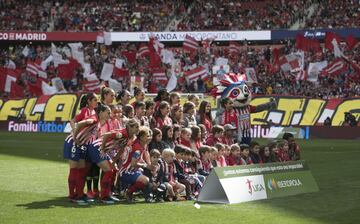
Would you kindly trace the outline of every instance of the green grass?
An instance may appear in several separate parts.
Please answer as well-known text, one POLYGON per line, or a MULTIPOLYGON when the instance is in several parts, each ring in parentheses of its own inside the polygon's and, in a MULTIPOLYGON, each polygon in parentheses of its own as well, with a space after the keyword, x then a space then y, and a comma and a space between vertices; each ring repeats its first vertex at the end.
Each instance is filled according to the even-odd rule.
POLYGON ((68 202, 66 198, 67 190, 67 164, 62 158, 62 146, 65 135, 61 134, 21 133, 12 133, 0 132, 0 223, 208 223, 350 223, 360 223, 360 141, 332 140, 299 141, 302 148, 303 159, 307 161, 320 188, 319 192, 274 199, 230 205, 202 204, 200 209, 195 209, 192 202, 176 202, 161 204, 150 204, 138 203, 134 205, 119 204, 107 206, 98 203, 87 206, 77 206, 68 202))

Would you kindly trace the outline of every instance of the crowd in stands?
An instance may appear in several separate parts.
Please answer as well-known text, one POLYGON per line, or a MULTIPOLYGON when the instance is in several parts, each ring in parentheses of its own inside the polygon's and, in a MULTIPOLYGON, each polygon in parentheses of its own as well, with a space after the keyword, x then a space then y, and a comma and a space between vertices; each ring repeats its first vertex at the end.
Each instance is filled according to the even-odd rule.
POLYGON ((37 1, 27 1, 1 0, 0 5, 0 30, 56 31, 142 31, 164 31, 168 28, 172 31, 215 30, 249 30, 272 29, 287 29, 297 22, 301 25, 300 28, 334 28, 359 27, 359 2, 355 0, 347 0, 343 1, 331 0, 322 1, 316 0, 287 1, 283 0, 269 1, 271 0, 219 1, 212 0, 208 1, 184 1, 174 0, 168 1, 160 0, 152 1, 144 0, 119 2, 114 0, 94 1, 47 1, 43 0, 37 1), (310 18, 308 17, 311 6, 314 12, 310 18))
POLYGON ((225 118, 234 111, 232 98, 222 98, 223 112, 213 118, 211 114, 211 106, 209 102, 200 100, 197 95, 189 95, 188 101, 183 104, 180 103, 180 94, 176 92, 169 93, 165 90, 160 91, 153 99, 145 100, 143 90, 135 89, 135 102, 129 105, 130 95, 126 89, 117 93, 110 88, 104 87, 101 91, 101 103, 97 103, 96 95, 92 93, 84 95, 81 100, 79 113, 72 122, 76 123, 71 133, 65 140, 64 155, 73 164, 83 158, 87 158, 86 162, 91 162, 98 171, 94 173, 93 168, 89 169, 79 168, 80 176, 73 176, 74 166, 70 166, 69 183, 69 197, 70 201, 85 203, 94 198, 99 197, 104 203, 111 204, 119 200, 114 194, 120 193, 129 203, 133 202, 135 192, 143 191, 146 203, 179 200, 192 200, 197 197, 206 179, 214 167, 220 167, 293 161, 301 160, 301 152, 291 133, 285 133, 281 140, 273 140, 268 144, 262 145, 248 138, 239 138, 239 131, 240 124, 233 125, 228 123, 225 118), (82 147, 87 156, 79 158, 76 152, 82 147), (87 181, 87 197, 83 192, 85 177, 87 181), (101 178, 101 191, 99 196, 99 178, 101 178), (98 165, 104 173, 100 177, 98 165), (89 138, 88 130, 94 136, 89 138), (94 131, 94 124, 97 128, 98 132, 94 131), (78 147, 73 147, 73 141, 78 147), (95 112, 97 119, 93 119, 95 112), (88 138, 91 143, 86 143, 88 138), (116 100, 118 104, 112 104, 116 100))
POLYGON ((198 0, 193 3, 189 16, 187 16, 177 25, 177 30, 183 30, 187 31, 192 30, 250 30, 287 29, 298 20, 302 21, 305 17, 307 13, 307 9, 313 1, 306 0, 298 1, 215 1, 217 0, 204 1, 198 0))
MULTIPOLYGON (((244 68, 251 67, 255 69, 258 81, 252 85, 252 93, 260 95, 292 95, 325 99, 343 97, 360 96, 360 88, 359 75, 351 76, 354 72, 351 66, 347 64, 347 71, 337 77, 319 76, 317 83, 304 80, 297 80, 296 76, 289 72, 282 71, 276 62, 274 50, 279 48, 280 56, 296 51, 293 41, 289 41, 282 45, 270 46, 266 45, 256 46, 246 45, 242 47, 236 55, 230 54, 227 46, 220 46, 213 44, 208 54, 202 47, 195 53, 186 52, 180 47, 171 49, 174 53, 175 59, 180 59, 183 72, 179 73, 176 91, 185 93, 194 92, 210 93, 213 87, 213 80, 215 76, 211 70, 217 58, 222 57, 229 59, 230 72, 239 73, 244 73, 244 68), (210 75, 206 80, 200 79, 189 81, 184 78, 184 71, 192 69, 203 65, 208 71, 210 75)), ((125 61, 123 69, 127 72, 125 76, 117 79, 124 88, 130 89, 130 76, 144 76, 143 88, 149 93, 156 93, 167 85, 167 81, 159 81, 153 77, 152 70, 149 66, 149 58, 135 57, 139 45, 131 43, 122 43, 110 46, 99 44, 91 43, 83 45, 85 62, 91 64, 91 71, 95 73, 99 79, 104 63, 114 62, 115 58, 119 58, 125 61), (134 56, 130 63, 129 54, 134 56)), ((25 96, 37 96, 29 90, 28 85, 37 82, 37 77, 27 71, 26 67, 29 62, 45 60, 51 53, 51 46, 47 44, 37 45, 28 45, 29 52, 26 58, 23 54, 24 45, 13 45, 0 50, 1 60, 1 67, 9 65, 9 61, 13 62, 20 74, 17 83, 22 86, 25 96)), ((50 63, 45 72, 48 74, 47 81, 51 83, 51 79, 55 77, 62 77, 66 92, 72 92, 87 91, 84 87, 85 78, 83 76, 84 70, 80 64, 72 68, 70 77, 65 78, 60 74, 61 70, 50 63)), ((329 65, 334 59, 333 52, 324 49, 321 54, 309 52, 304 52, 305 72, 309 63, 327 60, 329 65)), ((345 46, 340 47, 349 58, 359 64, 359 47, 347 52, 345 46)), ((65 52, 70 50, 64 45, 58 45, 57 48, 65 60, 67 57, 65 52)), ((171 65, 161 63, 161 68, 165 70, 169 79, 171 75, 171 65)), ((2 96, 6 98, 6 93, 1 90, 2 96)))
POLYGON ((315 29, 322 28, 351 28, 360 27, 360 2, 356 0, 347 0, 343 1, 331 0, 326 1, 319 1, 318 7, 316 8, 315 12, 311 17, 306 19, 305 28, 315 29))
POLYGON ((187 1, 174 0, 170 1, 159 0, 153 1, 142 0, 138 1, 117 1, 113 0, 93 1, 33 1, 26 1, 4 0, 0 2, 1 15, 0 13, 0 30, 17 30, 40 31, 69 31, 73 32, 80 31, 127 31, 131 32, 138 31, 163 31, 173 18, 185 12, 185 7, 189 7, 187 1))

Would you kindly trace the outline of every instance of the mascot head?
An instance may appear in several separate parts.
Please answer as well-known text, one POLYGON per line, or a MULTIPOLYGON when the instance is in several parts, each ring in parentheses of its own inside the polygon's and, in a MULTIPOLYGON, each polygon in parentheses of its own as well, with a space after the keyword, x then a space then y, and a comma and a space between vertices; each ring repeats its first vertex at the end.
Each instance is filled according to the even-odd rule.
POLYGON ((228 97, 233 100, 235 108, 236 107, 241 107, 249 104, 251 100, 251 93, 248 87, 245 83, 245 75, 237 74, 233 73, 229 73, 224 75, 223 79, 220 81, 220 85, 216 87, 213 91, 213 95, 218 96, 222 98, 228 97))

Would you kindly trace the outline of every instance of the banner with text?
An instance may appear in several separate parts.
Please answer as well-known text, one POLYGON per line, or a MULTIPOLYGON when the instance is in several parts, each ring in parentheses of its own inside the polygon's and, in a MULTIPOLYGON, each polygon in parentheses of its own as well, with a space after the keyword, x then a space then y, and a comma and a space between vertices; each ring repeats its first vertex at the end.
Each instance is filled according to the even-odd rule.
POLYGON ((229 41, 252 40, 271 40, 271 30, 264 30, 262 31, 211 31, 177 32, 111 32, 111 38, 112 42, 145 42, 149 41, 149 36, 155 36, 159 41, 164 42, 180 42, 184 41, 186 35, 190 36, 194 38, 198 41, 201 41, 207 39, 213 39, 216 41, 229 41))
POLYGON ((214 168, 209 176, 206 180, 199 196, 198 201, 202 202, 221 203, 231 204, 257 200, 287 196, 320 191, 305 161, 290 161, 292 162, 278 163, 260 164, 228 167, 214 168))
MULTIPOLYGON (((322 126, 324 121, 328 116, 331 120, 333 126, 342 126, 345 122, 344 112, 351 112, 357 120, 360 118, 360 98, 336 99, 331 99, 327 100, 285 96, 275 96, 277 103, 277 108, 267 111, 251 114, 251 121, 252 125, 286 126, 322 126)), ((58 94, 49 96, 43 96, 36 98, 10 100, 6 101, 0 99, 0 121, 5 121, 21 117, 25 117, 26 121, 50 121, 66 122, 70 121, 77 112, 79 107, 80 96, 76 94, 58 94)), ((264 96, 262 97, 255 97, 250 104, 255 106, 270 101, 270 96, 264 96)), ((212 108, 215 110, 217 106, 213 97, 205 95, 204 100, 211 102, 212 108)), ((273 133, 281 131, 280 129, 272 129, 273 133)), ((186 102, 186 97, 182 97, 181 102, 186 102)), ((260 132, 256 129, 256 133, 260 132)))
POLYGON ((55 41, 70 41, 95 42, 98 35, 98 33, 96 32, 33 32, 13 31, 0 31, 0 42, 3 41, 40 41, 44 42, 55 41))

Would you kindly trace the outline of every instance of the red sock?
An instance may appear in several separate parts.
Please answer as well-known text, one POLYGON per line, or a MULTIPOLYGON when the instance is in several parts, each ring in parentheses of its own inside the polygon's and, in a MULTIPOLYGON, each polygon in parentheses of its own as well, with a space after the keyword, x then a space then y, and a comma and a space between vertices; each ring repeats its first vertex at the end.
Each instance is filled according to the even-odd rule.
POLYGON ((78 175, 76 187, 76 191, 77 197, 82 197, 84 194, 84 188, 85 184, 86 168, 79 168, 78 171, 78 175))
POLYGON ((112 172, 111 181, 111 186, 115 186, 114 185, 116 178, 116 170, 113 169, 111 172, 112 172))
POLYGON ((128 188, 128 193, 132 193, 138 190, 140 190, 144 189, 145 185, 143 182, 137 181, 135 183, 128 188))
POLYGON ((109 197, 111 189, 111 183, 112 175, 112 171, 106 171, 108 172, 104 172, 103 177, 100 182, 101 188, 100 196, 102 199, 108 197, 109 197))
POLYGON ((76 196, 75 190, 76 186, 78 173, 78 169, 76 168, 70 168, 68 179, 69 196, 69 198, 75 198, 76 196))

